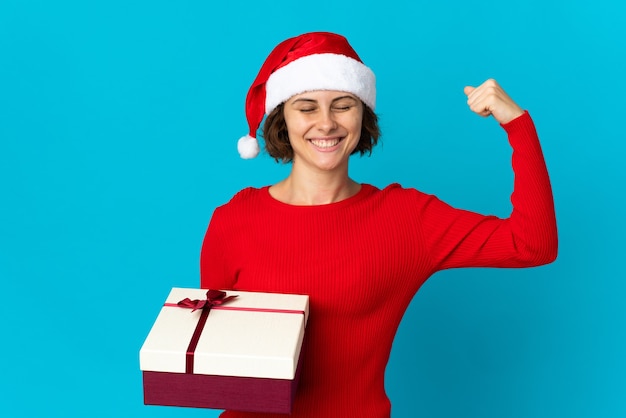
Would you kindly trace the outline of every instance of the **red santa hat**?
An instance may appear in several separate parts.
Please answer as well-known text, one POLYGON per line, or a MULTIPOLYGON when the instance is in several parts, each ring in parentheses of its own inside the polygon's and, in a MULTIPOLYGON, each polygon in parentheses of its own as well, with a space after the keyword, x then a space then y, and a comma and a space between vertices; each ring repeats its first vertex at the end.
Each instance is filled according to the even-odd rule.
POLYGON ((374 111, 376 98, 375 75, 361 60, 346 38, 337 34, 325 32, 312 32, 288 39, 279 44, 269 55, 260 70, 247 95, 246 102, 246 115, 249 127, 249 133, 238 140, 238 150, 242 158, 247 159, 256 157, 260 150, 256 137, 256 133, 265 115, 269 115, 276 107, 293 96, 307 91, 320 90, 334 90, 348 92, 358 97, 374 111))

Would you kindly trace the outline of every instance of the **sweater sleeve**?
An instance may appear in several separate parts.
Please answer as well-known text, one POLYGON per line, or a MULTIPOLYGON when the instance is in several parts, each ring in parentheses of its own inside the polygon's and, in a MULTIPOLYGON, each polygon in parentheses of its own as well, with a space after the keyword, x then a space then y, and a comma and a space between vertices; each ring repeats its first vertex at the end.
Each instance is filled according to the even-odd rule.
POLYGON ((200 284, 201 288, 209 289, 232 289, 234 285, 235 281, 234 275, 228 271, 227 255, 228 237, 226 233, 227 228, 223 219, 221 208, 217 208, 214 212, 205 235, 201 250, 200 261, 200 284))
POLYGON ((426 243, 431 252, 434 270, 459 267, 530 267, 549 263, 555 260, 557 253, 557 229, 552 192, 547 169, 534 124, 526 111, 523 115, 502 126, 506 132, 513 150, 512 163, 514 174, 514 188, 511 198, 513 208, 509 218, 502 219, 453 208, 432 196, 428 197, 422 215, 426 243))

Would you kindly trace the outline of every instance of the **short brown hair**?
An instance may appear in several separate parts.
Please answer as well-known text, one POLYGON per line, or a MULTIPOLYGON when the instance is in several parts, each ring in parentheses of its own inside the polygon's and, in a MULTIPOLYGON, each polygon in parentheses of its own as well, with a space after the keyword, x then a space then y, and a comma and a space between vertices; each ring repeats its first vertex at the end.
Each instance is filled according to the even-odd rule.
MULTIPOLYGON (((289 141, 288 133, 283 111, 284 104, 279 104, 267 117, 263 126, 263 136, 268 154, 276 160, 285 163, 293 161, 294 153, 289 141)), ((378 120, 377 116, 367 105, 363 104, 363 116, 360 140, 352 154, 360 153, 361 156, 367 153, 371 155, 372 149, 376 145, 381 134, 378 124, 378 120)))

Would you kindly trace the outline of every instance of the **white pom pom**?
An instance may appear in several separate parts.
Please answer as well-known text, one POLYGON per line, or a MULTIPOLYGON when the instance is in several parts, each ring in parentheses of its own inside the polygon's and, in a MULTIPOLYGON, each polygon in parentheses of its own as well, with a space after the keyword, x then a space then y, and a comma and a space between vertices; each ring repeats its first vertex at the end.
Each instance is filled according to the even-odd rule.
POLYGON ((254 158, 259 154, 260 150, 258 142, 255 138, 249 135, 245 135, 247 136, 241 137, 238 141, 237 147, 241 158, 246 159, 250 159, 254 158))

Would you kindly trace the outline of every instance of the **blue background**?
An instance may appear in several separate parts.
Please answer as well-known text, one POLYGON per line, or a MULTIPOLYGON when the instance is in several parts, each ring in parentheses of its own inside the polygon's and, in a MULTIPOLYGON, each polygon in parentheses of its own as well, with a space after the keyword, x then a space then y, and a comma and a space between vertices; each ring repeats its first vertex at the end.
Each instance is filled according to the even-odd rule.
POLYGON ((344 33, 377 76, 383 141, 371 157, 352 160, 352 177, 382 187, 393 181, 437 195, 455 206, 507 217, 512 177, 508 142, 495 121, 474 116, 466 107, 463 87, 493 77, 535 118, 553 182, 561 242, 558 261, 548 266, 523 270, 465 269, 440 273, 430 279, 414 299, 398 331, 387 373, 387 387, 395 417, 626 417, 626 322, 623 256, 624 218, 622 214, 626 54, 625 11, 621 1, 503 1, 269 2, 232 2, 218 7, 203 1, 60 1, 2 0, 0 7, 0 223, 1 336, 0 416, 67 417, 215 417, 217 411, 144 406, 137 353, 170 287, 198 287, 200 245, 213 209, 243 187, 268 185, 284 177, 289 170, 264 155, 251 162, 238 159, 235 141, 248 130, 242 108, 246 91, 270 48, 284 39, 313 29, 344 33))

